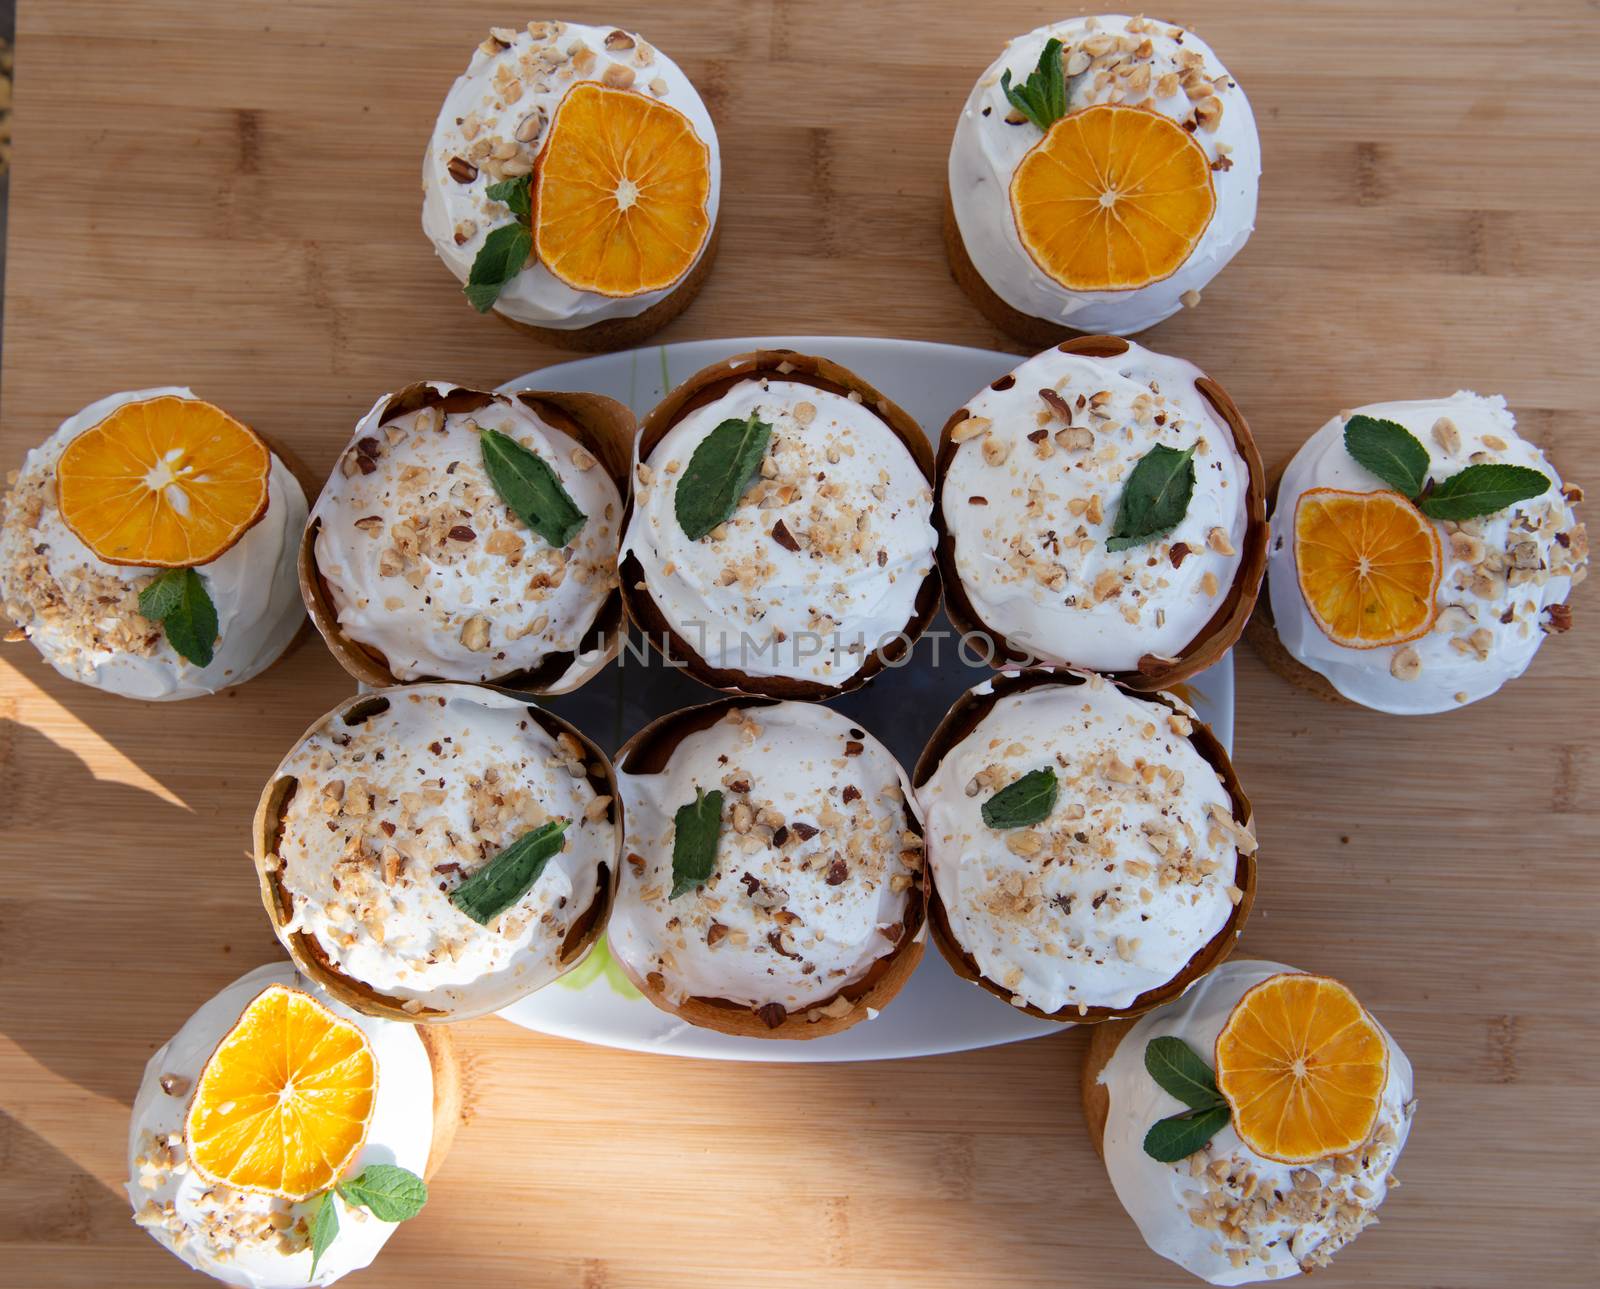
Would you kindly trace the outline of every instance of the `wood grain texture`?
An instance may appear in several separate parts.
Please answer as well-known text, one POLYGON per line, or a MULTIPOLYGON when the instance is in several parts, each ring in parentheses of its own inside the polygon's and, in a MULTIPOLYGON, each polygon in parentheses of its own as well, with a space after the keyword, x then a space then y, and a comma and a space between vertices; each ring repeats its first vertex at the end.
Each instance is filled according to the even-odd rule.
MULTIPOLYGON (((304 0, 22 0, 0 463, 10 469, 68 413, 115 389, 186 382, 326 470, 357 416, 378 394, 424 376, 487 384, 562 357, 467 307, 419 232, 419 159, 439 100, 488 24, 524 18, 504 3, 304 0)), ((1384 1218, 1316 1282, 1381 1288, 1591 1285, 1600 1250, 1595 1194, 1600 757, 1592 717, 1600 650, 1584 587, 1575 632, 1545 648, 1527 678, 1474 709, 1410 722, 1330 707, 1288 686, 1240 650, 1238 769, 1259 813, 1262 894, 1244 948, 1345 978, 1401 1039, 1417 1067, 1422 1110, 1384 1218)), ((400 1231, 362 1285, 677 1286, 1141 1286, 1191 1283, 1144 1250, 1106 1184, 1077 1107, 1081 1032, 963 1056, 854 1067, 730 1066, 629 1055, 539 1038, 491 1020, 462 1027, 472 1107, 425 1216, 400 1231)), ((1176 0, 1160 16, 1196 24, 1247 88, 1260 120, 1266 165, 1257 236, 1201 304, 1145 337, 1213 372, 1243 407, 1270 464, 1343 406, 1458 389, 1502 392, 1567 475, 1600 486, 1594 337, 1599 334, 1600 14, 1575 0, 1300 0, 1296 4, 1176 0)), ((22 645, 0 660, 0 1282, 31 1287, 198 1283, 131 1223, 119 1190, 127 1112, 145 1058, 215 988, 275 953, 244 852, 255 794, 284 749, 349 683, 315 638, 261 680, 221 697, 161 708, 123 701, 60 680, 22 645)), ((873 334, 1007 347, 960 294, 943 265, 938 212, 949 133, 970 83, 1005 39, 1050 16, 1036 4, 651 3, 569 4, 560 16, 633 25, 681 62, 709 100, 725 148, 724 246, 703 295, 662 339, 788 332, 873 334)))

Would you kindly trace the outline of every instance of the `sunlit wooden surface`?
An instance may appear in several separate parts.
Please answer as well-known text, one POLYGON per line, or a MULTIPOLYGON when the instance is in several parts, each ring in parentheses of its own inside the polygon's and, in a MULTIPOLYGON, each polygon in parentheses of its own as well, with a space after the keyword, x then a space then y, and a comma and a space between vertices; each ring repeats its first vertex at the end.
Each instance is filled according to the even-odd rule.
MULTIPOLYGON (((419 231, 419 159, 439 100, 488 25, 551 15, 634 26, 685 66, 716 115, 726 168, 722 256, 701 298, 663 339, 783 332, 901 336, 1005 347, 947 277, 937 223, 948 135, 970 83, 1006 38, 1051 16, 1036 4, 619 3, 529 14, 502 3, 322 0, 22 0, 0 469, 88 401, 121 388, 187 382, 326 470, 356 417, 379 393, 423 376, 492 383, 559 357, 467 307, 419 231)), ((1261 895, 1245 949, 1344 977, 1395 1033, 1416 1063, 1422 1109, 1383 1222, 1316 1279, 1332 1289, 1590 1285, 1597 1265, 1599 753, 1593 731, 1600 634, 1583 587, 1573 634, 1551 643, 1522 682, 1474 709, 1410 723, 1321 705, 1240 652, 1238 761, 1263 837, 1261 895)), ((1144 1248, 1108 1188, 1076 1108, 1081 1034, 960 1056, 857 1067, 733 1066, 637 1056, 536 1037, 492 1020, 463 1027, 472 1110, 424 1217, 402 1229, 360 1285, 385 1286, 1112 1286, 1186 1283, 1144 1248)), ((1145 338, 1200 363, 1232 391, 1274 461, 1342 406, 1467 389, 1502 393, 1568 476, 1600 487, 1596 207, 1600 200, 1600 14, 1578 3, 1214 3, 1171 3, 1159 16, 1196 23, 1248 90, 1261 124, 1266 167, 1257 237, 1201 304, 1145 338)), ((0 652, 0 1280, 16 1287, 198 1284, 130 1222, 121 1187, 127 1110, 145 1058, 215 988, 275 953, 243 852, 258 787, 292 739, 350 686, 315 638, 264 679, 219 698, 158 708, 63 682, 21 644, 0 652)))

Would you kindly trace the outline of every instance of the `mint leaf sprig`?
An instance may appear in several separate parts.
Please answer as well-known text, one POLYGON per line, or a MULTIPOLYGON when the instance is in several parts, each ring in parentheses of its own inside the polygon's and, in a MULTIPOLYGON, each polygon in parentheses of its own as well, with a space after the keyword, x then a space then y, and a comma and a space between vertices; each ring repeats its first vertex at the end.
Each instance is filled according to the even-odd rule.
POLYGON ((531 176, 520 176, 490 185, 486 189, 487 196, 508 206, 514 217, 512 222, 495 228, 486 237, 475 258, 463 290, 476 310, 484 314, 491 309, 506 284, 517 276, 525 266, 532 248, 531 215, 531 176))
POLYGON ((1181 451, 1158 443, 1136 463, 1123 488, 1112 530, 1106 541, 1107 551, 1121 551, 1144 544, 1176 527, 1186 515, 1195 484, 1196 475, 1193 460, 1197 444, 1181 451))
POLYGON ((1053 810, 1058 794, 1058 781, 1053 767, 1044 767, 1027 773, 997 792, 981 805, 981 817, 988 827, 995 830, 1005 830, 1033 825, 1044 820, 1053 810))
POLYGON ((706 882, 713 873, 721 826, 724 797, 720 790, 707 791, 697 787, 695 800, 680 807, 674 816, 673 883, 669 898, 673 900, 706 882))
POLYGON ((1359 413, 1351 417, 1344 430, 1344 445, 1351 457, 1433 519, 1459 521, 1491 514, 1527 499, 1540 496, 1553 485, 1545 474, 1529 467, 1500 463, 1485 463, 1468 466, 1438 483, 1429 478, 1430 456, 1425 446, 1400 423, 1359 413))
POLYGON ((366 1167, 356 1177, 338 1182, 315 1198, 310 1230, 313 1259, 310 1277, 315 1278, 317 1266, 339 1233, 338 1199, 353 1207, 365 1208, 381 1221, 398 1223, 416 1217, 428 1199, 428 1186, 422 1178, 402 1167, 385 1164, 374 1164, 366 1167))
POLYGON ((731 517, 758 472, 774 429, 753 411, 744 419, 731 418, 718 424, 695 449, 674 490, 674 509, 680 528, 691 541, 697 541, 731 517))
POLYGON ((1013 107, 1041 130, 1048 132, 1053 123, 1067 114, 1069 107, 1069 93, 1062 56, 1062 41, 1052 36, 1046 43, 1035 68, 1021 85, 1013 86, 1009 68, 1002 72, 1001 90, 1013 107))
POLYGON ((489 199, 503 203, 519 218, 526 220, 531 218, 531 191, 532 175, 523 175, 488 185, 485 191, 489 199))
POLYGON ((570 823, 568 819, 558 818, 525 832, 454 890, 449 897, 452 905, 475 922, 486 926, 502 913, 519 902, 538 880, 550 859, 562 850, 565 844, 564 834, 570 823))
POLYGON ((1184 1040, 1173 1036, 1164 1036, 1152 1040, 1145 1046, 1144 1067, 1159 1086, 1190 1109, 1157 1121, 1147 1132, 1142 1145, 1146 1154, 1162 1163, 1175 1163, 1193 1154, 1207 1144, 1213 1136, 1231 1121, 1231 1109, 1217 1087, 1212 1069, 1184 1040))
POLYGON ((564 487, 554 469, 540 456, 500 431, 482 427, 479 437, 483 464, 491 483, 500 497, 524 524, 558 550, 570 543, 584 527, 587 517, 564 487))
POLYGON ((217 612, 201 577, 194 568, 180 568, 163 571, 139 593, 139 614, 162 626, 167 641, 179 655, 200 668, 212 663, 219 627, 217 612))

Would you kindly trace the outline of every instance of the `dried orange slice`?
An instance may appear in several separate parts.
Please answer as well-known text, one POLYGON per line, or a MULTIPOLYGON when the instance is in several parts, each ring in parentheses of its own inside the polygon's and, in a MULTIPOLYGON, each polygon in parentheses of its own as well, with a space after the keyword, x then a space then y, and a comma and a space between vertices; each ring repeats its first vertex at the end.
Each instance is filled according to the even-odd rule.
POLYGON ((620 297, 663 289, 678 281, 694 263, 709 233, 710 152, 681 111, 637 93, 586 82, 571 89, 558 106, 536 168, 532 218, 535 255, 555 277, 575 289, 620 297))
POLYGON ((253 1000, 210 1057, 197 1082, 186 1125, 187 1155, 202 1175, 214 1181, 299 1201, 328 1188, 348 1169, 365 1142, 376 1099, 377 1072, 374 1054, 364 1032, 303 992, 273 984, 253 1000))
POLYGON ((1403 496, 1390 490, 1365 493, 1318 487, 1302 494, 1295 509, 1294 550, 1300 590, 1313 620, 1332 641, 1349 648, 1366 649, 1402 643, 1423 636, 1432 627, 1437 613, 1436 594, 1442 575, 1442 547, 1435 525, 1403 496))
POLYGON ((70 442, 57 463, 58 504, 64 522, 97 557, 112 564, 170 568, 206 565, 227 551, 267 511, 271 454, 260 438, 222 410, 201 400, 165 395, 124 405, 70 442))
POLYGON ((1076 111, 1056 121, 1018 165, 1009 189, 1015 227, 1025 249, 1042 271, 1065 288, 1086 291, 1135 289, 1168 277, 1189 258, 1212 219, 1215 203, 1209 160, 1200 144, 1171 118, 1143 107, 1103 104, 1076 111))
POLYGON ((1234 1129, 1247 1147, 1265 1158, 1292 1163, 1308 1162, 1351 1151, 1365 1142, 1374 1129, 1388 1075, 1388 1049, 1382 1032, 1346 986, 1330 977, 1281 972, 1249 989, 1235 1006, 1215 1043, 1216 1084, 1232 1109, 1234 1129))

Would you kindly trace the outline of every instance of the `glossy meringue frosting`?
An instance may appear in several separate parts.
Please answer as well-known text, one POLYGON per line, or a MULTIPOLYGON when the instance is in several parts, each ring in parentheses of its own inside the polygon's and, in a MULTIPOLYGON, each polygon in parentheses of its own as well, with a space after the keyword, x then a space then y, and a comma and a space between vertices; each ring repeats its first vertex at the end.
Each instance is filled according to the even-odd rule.
MULTIPOLYGON (((1049 683, 999 697, 971 732, 949 750, 916 795, 924 816, 931 873, 952 934, 986 978, 1011 994, 1013 1001, 1053 1014, 1070 1008, 1123 1007, 1171 981, 1226 925, 1243 893, 1235 883, 1240 848, 1254 849, 1253 838, 1233 822, 1231 799, 1216 770, 1191 743, 1193 713, 1125 693, 1100 676, 1087 675, 1082 684, 1049 683), (990 827, 982 815, 985 802, 1023 775, 1044 768, 1054 770, 1059 790, 1048 817, 1028 827, 990 827)), ((992 693, 992 681, 974 691, 992 693)))
POLYGON ((1248 470, 1229 427, 1195 386, 1202 373, 1190 363, 1130 344, 1124 354, 1102 358, 1047 349, 968 400, 969 419, 951 433, 961 440, 940 476, 940 514, 950 537, 959 586, 980 621, 1014 648, 1044 662, 1111 672, 1133 672, 1146 654, 1168 659, 1183 655, 1227 599, 1240 568, 1247 527, 1248 470), (1176 527, 1126 551, 1108 549, 1126 483, 1139 460, 1158 445, 1180 450, 1193 447, 1195 484, 1186 512, 1176 527))
POLYGON ((1388 1032, 1389 1072, 1373 1134, 1366 1144, 1348 1154, 1297 1166, 1265 1159, 1243 1144, 1231 1125, 1224 1126, 1201 1152, 1177 1163, 1161 1163, 1145 1153, 1141 1144, 1152 1123, 1186 1108, 1154 1082, 1143 1064, 1148 1042, 1164 1035, 1183 1039, 1211 1065, 1217 1036, 1237 1003, 1250 988, 1275 975, 1298 970, 1272 962, 1232 960, 1220 966, 1177 1000, 1140 1018, 1124 1036, 1098 1079, 1109 1090, 1110 1106, 1102 1146, 1107 1171, 1117 1195, 1152 1251, 1214 1285, 1236 1285, 1281 1279, 1320 1267, 1371 1224, 1395 1181, 1391 1173, 1407 1138, 1415 1108, 1412 1067, 1388 1032))
MULTIPOLYGON (((703 101, 680 67, 639 35, 615 28, 557 21, 534 21, 521 28, 494 28, 473 54, 467 70, 455 81, 439 112, 423 163, 423 228, 446 267, 463 283, 489 232, 512 219, 507 206, 486 196, 489 185, 530 172, 549 121, 569 88, 584 81, 597 81, 646 93, 682 113, 711 154, 707 223, 715 227, 720 199, 721 160, 716 131, 703 101)), ((493 308, 515 322, 569 331, 608 319, 634 317, 670 294, 677 286, 618 298, 574 289, 534 261, 503 287, 493 308)))
POLYGON ((279 939, 298 931, 314 935, 334 969, 386 995, 462 1017, 498 1009, 547 983, 572 966, 561 955, 575 924, 596 899, 600 866, 614 864, 616 836, 602 797, 583 774, 585 749, 568 734, 555 739, 530 714, 527 701, 470 685, 428 684, 376 691, 346 716, 331 713, 284 759, 273 778, 293 777, 298 785, 284 806, 274 865, 292 911, 279 939), (523 834, 553 819, 568 819, 564 848, 548 860, 534 885, 510 908, 483 926, 452 905, 449 894, 523 834))
POLYGON ((1260 171, 1260 146, 1249 101, 1213 51, 1194 33, 1157 20, 1104 15, 1073 18, 1039 28, 1011 41, 973 87, 957 123, 948 161, 949 192, 962 240, 976 271, 1003 301, 1021 313, 1085 332, 1130 334, 1147 328, 1176 312, 1238 253, 1253 230, 1260 171), (1140 104, 1182 123, 1194 121, 1196 102, 1214 99, 1217 107, 1192 133, 1211 160, 1216 207, 1210 223, 1187 260, 1169 277, 1129 291, 1076 292, 1053 281, 1033 260, 1018 237, 1010 206, 1010 184, 1019 164, 1043 135, 1031 122, 1008 122, 1012 109, 1001 88, 1002 74, 1009 70, 1013 85, 1027 81, 1050 37, 1060 38, 1070 60, 1076 52, 1086 67, 1068 82, 1072 109, 1103 103, 1140 104))
POLYGON ((713 725, 683 738, 660 773, 618 773, 627 823, 627 861, 609 931, 610 949, 638 979, 647 979, 670 999, 710 998, 756 1008, 776 1003, 791 1013, 827 1003, 901 944, 911 889, 921 875, 921 838, 907 827, 908 781, 887 748, 846 717, 825 707, 796 701, 736 708, 713 725), (675 814, 696 799, 697 789, 724 792, 723 820, 712 877, 701 886, 672 898, 675 814))
POLYGON ((637 472, 633 514, 623 538, 621 559, 637 559, 646 592, 677 635, 712 667, 765 677, 783 677, 841 686, 859 671, 871 654, 906 630, 915 616, 918 594, 933 565, 932 489, 910 452, 884 420, 857 398, 771 375, 740 381, 721 395, 687 413, 669 429, 637 472), (766 463, 730 519, 702 539, 691 540, 676 519, 676 491, 697 447, 723 422, 755 414, 773 428, 766 463))
MULTIPOLYGON (((472 412, 429 406, 385 420, 386 395, 363 417, 310 515, 319 526, 313 552, 341 630, 348 639, 380 652, 395 678, 487 681, 532 670, 552 656, 585 652, 586 636, 616 583, 616 554, 623 507, 616 485, 593 454, 524 403, 503 394, 472 412), (486 429, 503 433, 545 461, 586 519, 568 546, 556 548, 522 522, 496 490, 484 467, 480 435, 486 429)), ((432 390, 447 396, 459 386, 429 381, 432 390)), ((574 656, 567 670, 584 665, 574 656)))
POLYGON ((339 1234, 322 1259, 313 1278, 309 1228, 312 1206, 210 1182, 189 1167, 183 1130, 193 1090, 215 1048, 258 994, 273 984, 303 990, 364 1031, 377 1061, 377 1095, 366 1142, 352 1170, 376 1163, 396 1164, 421 1176, 427 1166, 433 1137, 433 1072, 426 1049, 413 1026, 360 1015, 325 996, 284 962, 259 967, 231 984, 200 1008, 148 1062, 135 1099, 129 1126, 127 1191, 138 1225, 191 1267, 225 1283, 249 1289, 294 1289, 327 1284, 371 1264, 397 1226, 351 1205, 341 1209, 339 1234))
POLYGON ((1505 399, 1460 391, 1446 398, 1372 404, 1352 411, 1402 424, 1428 451, 1431 477, 1439 481, 1474 463, 1501 462, 1538 469, 1552 481, 1549 491, 1496 513, 1457 524, 1437 521, 1443 556, 1437 618, 1426 636, 1406 644, 1359 650, 1337 644, 1316 625, 1300 591, 1294 551, 1294 513, 1300 497, 1311 488, 1328 487, 1368 493, 1388 486, 1351 457, 1343 444, 1347 414, 1336 415, 1301 447, 1285 470, 1278 488, 1268 566, 1271 609, 1278 639, 1295 659, 1325 677, 1345 698, 1375 710, 1404 715, 1442 712, 1489 696, 1527 669, 1549 632, 1566 627, 1559 609, 1587 573, 1587 534, 1574 509, 1579 493, 1567 488, 1542 451, 1519 436, 1505 399))
POLYGON ((127 697, 155 701, 197 698, 246 681, 268 668, 288 647, 305 620, 296 578, 296 546, 306 518, 306 499, 297 479, 279 457, 272 455, 266 513, 224 554, 197 569, 217 612, 219 632, 212 661, 202 668, 180 656, 167 642, 159 625, 140 615, 137 596, 160 570, 107 563, 96 556, 66 525, 56 505, 55 466, 69 443, 126 404, 166 396, 196 398, 187 387, 161 387, 115 394, 99 400, 65 421, 41 446, 29 452, 7 497, 0 525, 0 606, 56 671, 70 679, 127 697))

